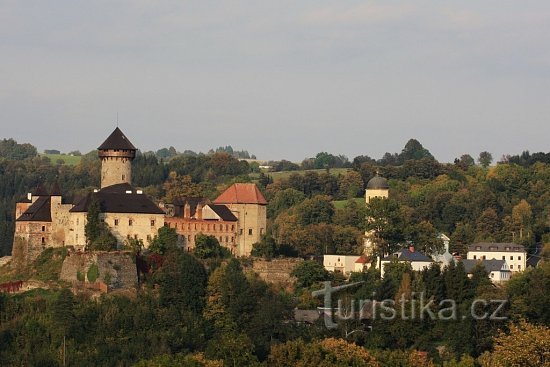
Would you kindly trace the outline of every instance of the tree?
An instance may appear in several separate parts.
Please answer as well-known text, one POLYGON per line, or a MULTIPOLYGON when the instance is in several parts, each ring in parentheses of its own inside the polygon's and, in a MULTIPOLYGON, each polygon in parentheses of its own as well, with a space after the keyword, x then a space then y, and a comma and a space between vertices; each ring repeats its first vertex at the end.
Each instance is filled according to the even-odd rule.
POLYGON ((331 223, 334 212, 334 206, 329 197, 320 195, 318 195, 310 199, 307 199, 300 204, 296 209, 297 219, 302 226, 306 226, 311 224, 326 223, 331 223))
POLYGON ((205 268, 196 258, 180 249, 172 249, 168 253, 158 276, 160 289, 160 303, 166 307, 171 306, 175 306, 179 309, 189 310, 197 315, 201 314, 205 303, 207 276, 205 268))
POLYGON ((258 243, 253 244, 253 248, 251 252, 251 256, 262 257, 269 260, 274 257, 277 253, 277 245, 275 241, 272 237, 268 235, 264 235, 258 243))
POLYGON ((308 260, 310 261, 304 261, 299 264, 292 270, 291 275, 297 278, 297 286, 302 288, 309 287, 317 282, 322 281, 330 280, 331 277, 329 272, 319 263, 316 261, 308 260))
POLYGON ((163 187, 166 192, 166 198, 168 202, 173 202, 177 199, 188 197, 199 197, 203 195, 202 188, 199 184, 194 183, 190 175, 179 176, 175 171, 170 172, 168 180, 164 183, 163 187))
POLYGON ((423 158, 427 158, 434 159, 433 155, 426 149, 422 145, 418 140, 414 139, 410 139, 406 144, 398 158, 400 163, 402 163, 408 160, 419 160, 423 158))
POLYGON ((379 366, 374 357, 365 349, 352 343, 348 342, 343 339, 330 338, 322 340, 306 343, 301 339, 287 342, 283 344, 274 345, 271 349, 271 353, 269 357, 269 365, 276 367, 284 367, 288 366, 305 367, 313 366, 326 367, 345 367, 349 366, 360 367, 375 367, 379 366))
POLYGON ((85 235, 88 246, 92 245, 93 242, 100 236, 101 232, 101 226, 100 215, 101 211, 100 208, 100 204, 92 194, 92 198, 88 208, 85 227, 85 235))
POLYGON ((375 252, 383 256, 393 252, 398 249, 400 243, 405 239, 403 231, 404 226, 404 222, 399 205, 394 199, 388 198, 382 198, 376 197, 371 199, 367 206, 366 213, 367 217, 366 224, 366 230, 370 234, 371 240, 375 245, 375 252))
POLYGON ((487 168, 492 162, 493 158, 491 153, 486 151, 484 151, 480 153, 478 158, 478 162, 483 168, 487 168))
POLYGON ((206 235, 199 233, 195 239, 195 244, 194 255, 202 259, 213 258, 226 258, 230 256, 229 250, 221 246, 218 240, 215 236, 211 235, 206 235))
POLYGON ((530 204, 526 200, 522 199, 518 204, 513 207, 512 212, 512 219, 516 227, 519 228, 519 236, 521 240, 523 238, 524 230, 529 228, 532 221, 532 210, 530 204))
POLYGON ((267 213, 270 218, 274 218, 278 216, 281 212, 286 210, 304 201, 306 196, 301 192, 293 188, 289 188, 281 191, 278 191, 275 195, 269 202, 267 208, 267 213))
POLYGON ((533 325, 522 320, 518 323, 511 323, 509 326, 509 334, 501 331, 494 341, 494 352, 482 355, 479 359, 483 367, 518 366, 526 367, 547 366, 550 360, 550 328, 543 326, 533 325))
POLYGON ((157 235, 151 240, 149 248, 150 251, 161 255, 165 253, 178 247, 178 236, 175 229, 164 226, 158 229, 157 235))

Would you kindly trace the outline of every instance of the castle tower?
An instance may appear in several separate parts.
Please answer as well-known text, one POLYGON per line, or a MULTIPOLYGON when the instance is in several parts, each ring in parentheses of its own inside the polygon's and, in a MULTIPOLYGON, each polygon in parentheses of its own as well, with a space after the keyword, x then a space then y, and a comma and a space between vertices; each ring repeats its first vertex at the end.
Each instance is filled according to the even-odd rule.
MULTIPOLYGON (((378 172, 377 175, 368 181, 366 191, 365 198, 367 206, 373 198, 389 198, 389 187, 388 183, 386 179, 378 175, 378 172)), ((374 250, 374 245, 371 240, 372 232, 365 232, 364 247, 364 251, 367 256, 372 256, 374 250)), ((369 220, 369 218, 366 219, 369 220)))
POLYGON ((255 243, 259 242, 264 234, 267 226, 266 213, 267 201, 254 183, 235 183, 214 200, 214 204, 221 204, 227 206, 238 219, 236 236, 237 242, 237 251, 236 256, 249 256, 255 243))
POLYGON ((101 170, 101 188, 113 185, 124 183, 131 184, 131 162, 135 157, 136 149, 132 143, 128 140, 121 130, 117 127, 98 149, 98 156, 100 157, 102 165, 101 170))
POLYGON ((369 180, 367 184, 365 199, 366 197, 366 203, 368 204, 372 198, 378 197, 385 198, 389 198, 389 187, 388 183, 386 179, 378 175, 377 172, 376 176, 369 180))

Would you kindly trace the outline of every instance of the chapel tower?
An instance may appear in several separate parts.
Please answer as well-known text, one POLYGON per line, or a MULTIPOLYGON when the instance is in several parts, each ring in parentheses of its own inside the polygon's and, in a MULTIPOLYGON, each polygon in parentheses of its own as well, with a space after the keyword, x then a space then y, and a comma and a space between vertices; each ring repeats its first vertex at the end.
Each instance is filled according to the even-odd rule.
POLYGON ((131 161, 135 158, 136 150, 135 146, 131 143, 119 128, 117 127, 98 149, 98 155, 101 160, 101 189, 113 185, 125 183, 131 184, 131 161))

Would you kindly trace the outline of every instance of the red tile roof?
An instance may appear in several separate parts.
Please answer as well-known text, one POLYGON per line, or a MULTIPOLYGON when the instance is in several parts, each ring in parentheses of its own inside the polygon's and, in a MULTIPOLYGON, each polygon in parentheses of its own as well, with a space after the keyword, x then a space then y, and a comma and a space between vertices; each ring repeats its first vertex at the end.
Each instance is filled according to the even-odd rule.
POLYGON ((355 262, 356 263, 364 264, 369 262, 370 260, 370 259, 364 256, 362 256, 358 258, 355 262))
POLYGON ((267 201, 255 184, 251 183, 235 183, 226 190, 217 198, 214 201, 215 204, 254 204, 267 205, 267 201))

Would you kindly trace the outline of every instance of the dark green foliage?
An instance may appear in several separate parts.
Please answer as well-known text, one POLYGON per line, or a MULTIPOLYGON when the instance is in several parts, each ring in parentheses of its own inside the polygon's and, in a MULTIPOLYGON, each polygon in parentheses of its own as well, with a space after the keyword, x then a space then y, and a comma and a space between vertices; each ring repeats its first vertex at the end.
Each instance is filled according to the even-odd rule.
POLYGON ((95 264, 90 265, 90 266, 87 272, 87 280, 92 283, 96 281, 99 277, 99 270, 98 265, 94 263, 95 264))
POLYGON ((196 314, 201 313, 205 303, 207 276, 204 266, 193 256, 179 249, 175 249, 167 253, 162 267, 158 275, 158 280, 160 287, 160 303, 165 306, 174 306, 180 309, 187 310, 196 314))
POLYGON ((331 279, 330 273, 319 263, 316 261, 304 261, 297 265, 292 272, 291 275, 297 278, 297 282, 296 283, 298 287, 309 287, 317 282, 329 280, 331 279))
POLYGON ((88 210, 86 218, 85 233, 87 244, 90 247, 100 236, 102 228, 100 217, 101 211, 100 204, 92 195, 92 199, 88 207, 88 210))
POLYGON ((260 257, 267 259, 271 259, 278 254, 278 246, 272 236, 264 235, 260 242, 253 244, 253 248, 251 252, 251 256, 260 257))
POLYGON ((230 251, 226 248, 220 245, 218 239, 214 236, 210 235, 198 234, 195 240, 195 246, 194 253, 197 257, 202 259, 213 258, 226 258, 230 256, 230 251))
POLYGON ((15 140, 11 139, 2 139, 0 142, 0 158, 11 160, 23 160, 28 158, 32 158, 37 156, 37 149, 32 145, 27 143, 23 144, 18 144, 15 140))
POLYGON ((309 199, 307 199, 300 204, 296 209, 299 221, 301 225, 306 226, 311 224, 326 223, 330 223, 335 210, 333 205, 328 197, 319 195, 309 199))
POLYGON ((152 240, 149 247, 150 251, 161 255, 166 253, 177 248, 178 246, 178 236, 175 229, 164 226, 159 228, 158 232, 152 240))

